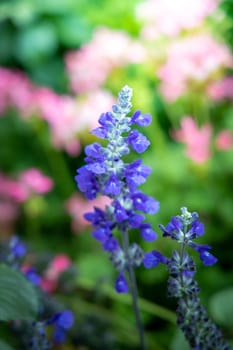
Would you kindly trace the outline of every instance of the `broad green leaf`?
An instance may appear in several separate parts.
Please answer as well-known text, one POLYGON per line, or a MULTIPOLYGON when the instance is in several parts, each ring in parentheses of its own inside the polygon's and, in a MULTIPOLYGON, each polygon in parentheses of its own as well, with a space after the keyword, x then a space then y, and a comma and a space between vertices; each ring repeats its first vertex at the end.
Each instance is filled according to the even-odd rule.
POLYGON ((44 21, 39 23, 28 26, 19 32, 15 47, 15 53, 24 64, 37 64, 43 61, 47 57, 51 56, 56 50, 58 45, 56 32, 52 23, 48 21, 44 21))
POLYGON ((217 293, 211 298, 210 303, 210 310, 212 315, 217 323, 221 324, 227 327, 232 327, 233 325, 233 321, 232 317, 233 313, 233 288, 229 288, 217 293))
POLYGON ((0 341, 0 349, 3 350, 16 350, 10 346, 10 345, 5 342, 1 340, 0 341))
POLYGON ((38 300, 37 293, 35 288, 20 272, 15 270, 8 266, 0 264, 0 320, 2 321, 17 320, 29 320, 35 318, 38 310, 38 300))

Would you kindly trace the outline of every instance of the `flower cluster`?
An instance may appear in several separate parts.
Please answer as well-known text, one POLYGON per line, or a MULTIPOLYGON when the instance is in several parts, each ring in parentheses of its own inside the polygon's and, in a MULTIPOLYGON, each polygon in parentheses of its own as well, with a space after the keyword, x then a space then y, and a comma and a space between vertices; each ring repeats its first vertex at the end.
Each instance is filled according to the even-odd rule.
POLYGON ((125 293, 128 289, 124 275, 124 270, 128 269, 128 266, 138 266, 144 261, 144 266, 149 267, 148 260, 148 256, 143 254, 142 249, 136 244, 129 246, 127 235, 129 230, 134 229, 139 229, 142 238, 146 241, 152 241, 156 239, 157 235, 154 231, 149 223, 145 223, 145 214, 153 214, 157 212, 159 208, 159 203, 154 199, 146 195, 138 189, 138 186, 144 183, 151 171, 149 167, 142 164, 141 160, 137 160, 130 163, 125 163, 122 157, 130 153, 130 147, 136 152, 140 154, 146 150, 150 143, 147 138, 136 129, 131 128, 133 125, 142 126, 146 126, 150 124, 151 120, 151 116, 137 111, 130 117, 127 116, 131 109, 131 105, 132 89, 126 86, 119 92, 118 104, 113 105, 112 112, 108 112, 101 115, 99 119, 100 126, 92 131, 95 136, 108 141, 106 147, 96 142, 90 145, 86 146, 85 151, 86 156, 85 160, 86 164, 77 170, 76 180, 79 188, 89 200, 95 199, 98 194, 110 197, 112 201, 111 204, 106 206, 104 210, 95 207, 94 212, 84 214, 85 218, 92 224, 95 229, 93 233, 94 238, 101 242, 104 250, 108 251, 115 266, 120 272, 119 276, 116 282, 116 291, 125 293), (118 240, 114 234, 114 230, 122 232, 123 249, 121 248, 118 240))
POLYGON ((186 208, 182 208, 182 215, 173 217, 166 227, 160 225, 164 236, 168 236, 182 244, 181 252, 174 251, 171 258, 166 261, 170 276, 168 280, 168 296, 173 297, 178 299, 177 316, 177 324, 184 334, 192 349, 199 350, 231 350, 230 346, 224 340, 221 332, 214 323, 210 320, 204 307, 201 305, 199 295, 199 287, 194 278, 196 271, 196 266, 194 261, 190 255, 186 252, 186 246, 190 246, 198 251, 201 259, 206 266, 213 265, 217 260, 209 251, 210 247, 207 245, 198 245, 192 241, 204 233, 204 226, 198 219, 197 213, 189 213, 186 208))
POLYGON ((207 161, 211 156, 210 146, 212 133, 212 127, 209 123, 203 124, 200 129, 196 124, 195 120, 190 116, 184 116, 181 121, 181 129, 173 132, 172 135, 174 139, 185 144, 186 148, 185 152, 188 158, 192 159, 196 164, 201 164, 207 161))
POLYGON ((205 266, 210 266, 216 263, 217 261, 216 257, 215 257, 208 251, 212 248, 208 245, 203 245, 193 242, 193 240, 203 235, 204 233, 204 225, 199 221, 197 212, 190 213, 185 207, 180 209, 183 214, 172 217, 170 222, 166 226, 160 225, 159 226, 163 233, 164 237, 168 236, 174 240, 178 241, 183 247, 187 246, 191 247, 198 252, 201 260, 205 266))
POLYGON ((170 102, 177 100, 180 96, 185 94, 190 87, 195 91, 196 87, 205 87, 206 83, 210 84, 217 72, 221 72, 223 68, 232 68, 232 56, 228 48, 221 43, 218 42, 208 34, 204 33, 182 38, 172 43, 168 48, 168 53, 166 62, 159 68, 158 74, 161 80, 160 90, 165 99, 170 102))
POLYGON ((201 25, 206 16, 207 16, 213 12, 220 0, 198 0, 191 2, 184 0, 178 0, 173 2, 169 0, 146 0, 137 4, 136 11, 137 17, 145 21, 145 23, 142 34, 146 39, 155 39, 162 35, 173 37, 179 35, 182 30, 189 30, 201 25))
POLYGON ((72 90, 76 93, 85 93, 89 91, 94 91, 103 85, 110 73, 114 68, 132 63, 139 63, 143 62, 146 56, 146 49, 137 41, 135 41, 123 31, 110 30, 109 28, 101 27, 96 29, 96 30, 91 41, 83 46, 78 50, 69 52, 66 56, 66 66, 69 77, 72 90))
POLYGON ((7 109, 12 108, 17 108, 21 118, 30 122, 32 116, 37 115, 47 123, 49 128, 52 144, 57 149, 63 149, 72 156, 77 155, 81 149, 81 144, 78 135, 84 131, 93 127, 97 122, 95 112, 101 112, 103 108, 109 108, 113 101, 112 95, 107 91, 100 88, 87 92, 77 100, 72 95, 59 95, 47 87, 38 86, 32 83, 25 74, 18 71, 0 67, 0 87, 1 91, 0 100, 0 116, 4 115, 7 109), (82 118, 78 118, 78 115, 82 115, 82 118))
POLYGON ((66 336, 67 331, 71 328, 74 322, 74 318, 73 313, 69 310, 64 310, 54 314, 54 315, 45 320, 39 320, 34 322, 26 321, 12 321, 12 327, 13 331, 17 334, 17 336, 21 341, 23 345, 25 350, 48 350, 52 349, 53 344, 61 344, 65 342, 66 336), (51 339, 48 338, 47 333, 48 328, 51 328, 52 334, 51 339))

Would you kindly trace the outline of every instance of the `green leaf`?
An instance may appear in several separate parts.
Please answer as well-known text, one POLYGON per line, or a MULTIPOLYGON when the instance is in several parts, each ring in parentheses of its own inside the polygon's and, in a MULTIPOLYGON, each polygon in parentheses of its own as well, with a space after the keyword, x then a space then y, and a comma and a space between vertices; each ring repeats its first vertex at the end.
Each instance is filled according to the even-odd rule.
POLYGON ((0 349, 3 350, 16 350, 13 348, 8 344, 1 340, 0 341, 0 349))
POLYGON ((37 293, 35 288, 20 272, 15 270, 10 267, 1 264, 0 267, 0 321, 19 320, 26 320, 35 319, 38 309, 38 300, 37 293))
POLYGON ((37 64, 44 61, 48 57, 54 54, 57 48, 58 43, 57 40, 57 35, 55 30, 53 24, 47 21, 42 22, 25 27, 24 29, 20 31, 16 40, 15 51, 15 55, 25 64, 37 64))
POLYGON ((233 288, 229 288, 217 293, 211 298, 210 303, 210 310, 212 315, 216 322, 223 325, 227 327, 232 327, 233 325, 233 321, 232 317, 233 311, 233 288))

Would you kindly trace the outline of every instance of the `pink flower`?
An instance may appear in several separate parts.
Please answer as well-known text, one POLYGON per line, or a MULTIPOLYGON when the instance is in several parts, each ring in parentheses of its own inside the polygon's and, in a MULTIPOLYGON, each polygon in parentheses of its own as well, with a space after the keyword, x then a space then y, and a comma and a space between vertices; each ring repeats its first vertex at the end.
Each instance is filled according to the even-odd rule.
POLYGON ((91 201, 88 201, 79 195, 78 194, 74 194, 74 195, 70 197, 70 199, 66 201, 65 206, 66 211, 67 211, 72 218, 73 220, 72 224, 72 228, 73 232, 79 232, 85 227, 90 225, 88 221, 87 222, 83 216, 86 212, 90 212, 93 211, 94 206, 101 208, 103 208, 107 205, 110 204, 111 200, 107 197, 103 196, 97 198, 91 201))
POLYGON ((50 128, 52 143, 58 149, 64 149, 72 156, 76 155, 81 151, 81 146, 79 136, 83 131, 88 131, 97 125, 99 116, 103 110, 108 110, 111 106, 113 102, 113 98, 111 94, 103 90, 94 90, 89 93, 79 97, 77 100, 69 96, 59 96, 50 90, 45 88, 41 88, 36 91, 35 95, 35 99, 38 111, 42 114, 42 116, 48 123, 50 128))
POLYGON ((228 76, 230 77, 227 77, 222 80, 214 82, 208 86, 208 95, 214 100, 229 99, 233 99, 233 78, 232 76, 228 76))
POLYGON ((71 260, 70 259, 67 255, 61 254, 57 254, 54 258, 50 263, 43 275, 43 276, 40 283, 41 288, 45 291, 49 293, 51 293, 55 291, 57 287, 59 278, 61 274, 67 270, 72 264, 71 260))
POLYGON ((97 89, 105 82, 112 69, 119 66, 125 65, 129 63, 141 63, 145 58, 145 50, 139 42, 132 40, 124 31, 116 31, 101 27, 96 30, 92 39, 89 43, 85 44, 81 49, 68 53, 65 60, 72 90, 78 94, 97 89))
POLYGON ((11 70, 6 68, 0 68, 0 92, 1 90, 0 99, 0 113, 4 113, 5 109, 12 106, 16 108, 21 112, 22 116, 27 116, 28 112, 31 107, 32 97, 34 90, 34 86, 24 74, 18 71, 11 70))
MULTIPOLYGON (((8 107, 15 107, 19 109, 20 114, 23 118, 27 117, 30 122, 30 115, 36 115, 45 120, 49 127, 51 142, 56 149, 63 149, 72 156, 79 154, 81 150, 81 145, 79 137, 80 133, 86 132, 97 125, 99 116, 103 110, 108 110, 112 105, 114 100, 112 96, 109 92, 100 89, 91 91, 82 96, 77 99, 72 96, 64 95, 59 95, 50 89, 45 87, 39 87, 31 83, 22 73, 4 68, 0 68, 0 87, 1 91, 0 98, 0 113, 5 111, 8 107)), ((16 196, 21 197, 25 196, 19 186, 15 185, 13 190, 16 196)))
POLYGON ((184 116, 181 121, 181 129, 176 131, 172 133, 174 139, 185 144, 186 148, 185 152, 188 158, 192 159, 196 163, 200 164, 205 163, 209 159, 211 155, 210 148, 210 144, 212 132, 212 128, 210 124, 204 124, 200 129, 196 124, 193 118, 189 116, 184 116))
POLYGON ((227 130, 222 130, 222 131, 218 133, 215 141, 217 149, 222 150, 229 150, 233 148, 233 135, 232 131, 225 129, 227 130))
POLYGON ((170 101, 173 101, 183 94, 185 94, 187 90, 193 83, 202 86, 217 72, 224 67, 232 67, 233 63, 232 56, 227 47, 215 41, 213 38, 206 34, 202 34, 182 39, 173 43, 168 49, 168 58, 164 65, 163 64, 157 73, 161 80, 161 91, 165 98, 170 101))
POLYGON ((221 0, 197 0, 193 1, 183 0, 177 0, 173 1, 169 0, 147 0, 138 4, 136 12, 137 17, 145 22, 145 25, 142 32, 143 37, 147 39, 156 39, 160 35, 174 36, 178 35, 180 31, 194 28, 200 25, 205 17, 212 13, 220 1, 221 0))
POLYGON ((25 189, 30 193, 43 194, 49 192, 53 187, 53 183, 52 179, 46 176, 39 170, 35 168, 30 168, 20 174, 19 181, 21 186, 25 189))

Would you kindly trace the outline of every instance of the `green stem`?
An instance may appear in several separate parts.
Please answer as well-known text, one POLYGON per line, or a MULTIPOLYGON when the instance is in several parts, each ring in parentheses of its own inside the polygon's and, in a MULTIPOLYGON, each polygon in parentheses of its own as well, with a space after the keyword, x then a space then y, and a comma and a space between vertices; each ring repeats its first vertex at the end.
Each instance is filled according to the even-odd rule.
MULTIPOLYGON (((130 284, 130 288, 132 299, 133 308, 137 327, 139 335, 140 343, 141 350, 146 350, 145 339, 143 325, 141 319, 140 312, 138 304, 138 294, 136 280, 134 270, 131 264, 128 264, 128 269, 130 284)), ((128 232, 126 231, 122 233, 123 237, 123 248, 126 255, 127 257, 127 254, 129 246, 129 241, 128 232)))

